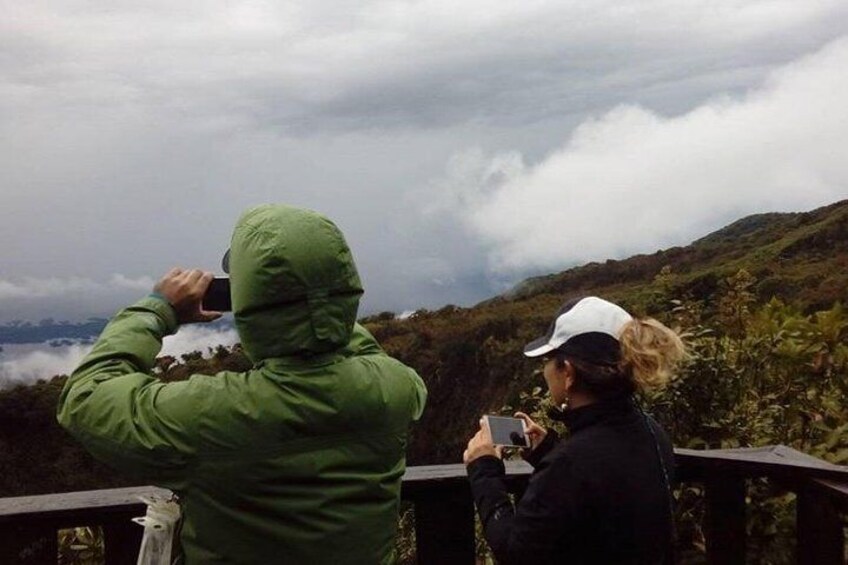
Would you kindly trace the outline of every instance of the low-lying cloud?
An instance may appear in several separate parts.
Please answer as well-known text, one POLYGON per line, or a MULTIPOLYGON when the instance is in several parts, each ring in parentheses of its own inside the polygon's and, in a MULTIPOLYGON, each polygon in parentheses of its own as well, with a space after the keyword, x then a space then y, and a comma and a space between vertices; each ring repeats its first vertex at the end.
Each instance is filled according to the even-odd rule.
POLYGON ((218 345, 231 346, 239 341, 238 334, 234 328, 209 328, 197 325, 189 325, 181 327, 177 334, 165 338, 160 355, 178 356, 188 352, 201 351, 205 354, 209 348, 213 348, 218 345))
MULTIPOLYGON (((56 375, 69 374, 91 349, 91 345, 72 344, 68 346, 39 349, 6 359, 0 355, 0 389, 18 384, 31 384, 40 379, 49 379, 56 375)), ((220 345, 231 346, 239 341, 235 330, 231 328, 211 328, 202 326, 190 325, 181 327, 176 335, 165 337, 160 355, 168 355, 178 357, 183 354, 195 351, 200 351, 207 355, 208 349, 220 345)))
POLYGON ((500 273, 559 268, 580 262, 626 256, 688 242, 724 225, 730 219, 757 212, 803 210, 848 197, 848 109, 843 94, 848 91, 848 36, 773 72, 763 85, 740 98, 718 97, 682 115, 667 118, 640 106, 622 105, 579 126, 564 146, 529 167, 518 152, 487 157, 477 150, 459 155, 451 162, 439 206, 453 208, 469 230, 487 246, 491 270, 500 273))
POLYGON ((9 360, 0 359, 0 389, 19 384, 30 384, 42 379, 49 379, 53 376, 70 373, 74 368, 90 350, 91 346, 75 344, 69 346, 33 351, 16 358, 9 360))

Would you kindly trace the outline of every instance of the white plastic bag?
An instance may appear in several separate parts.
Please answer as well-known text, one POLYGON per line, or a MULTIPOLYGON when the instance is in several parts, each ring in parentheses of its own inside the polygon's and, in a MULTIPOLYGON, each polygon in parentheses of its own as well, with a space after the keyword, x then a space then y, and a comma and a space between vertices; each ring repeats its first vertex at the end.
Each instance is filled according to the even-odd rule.
POLYGON ((144 527, 144 531, 139 554, 137 565, 171 565, 172 551, 175 532, 180 518, 180 508, 174 497, 167 499, 155 497, 145 498, 140 499, 147 504, 146 516, 133 518, 134 522, 144 527))

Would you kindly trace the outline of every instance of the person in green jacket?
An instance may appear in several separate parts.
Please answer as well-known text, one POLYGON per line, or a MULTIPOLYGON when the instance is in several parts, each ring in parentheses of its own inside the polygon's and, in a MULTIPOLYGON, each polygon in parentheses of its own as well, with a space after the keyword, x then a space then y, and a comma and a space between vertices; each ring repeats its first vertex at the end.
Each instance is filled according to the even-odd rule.
POLYGON ((125 473, 176 492, 182 511, 180 540, 186 563, 309 563, 391 563, 409 425, 420 417, 426 401, 426 388, 415 371, 385 354, 370 333, 355 321, 362 288, 352 256, 340 230, 329 220, 314 212, 282 205, 264 205, 247 211, 236 224, 228 257, 235 324, 244 350, 255 366, 245 373, 225 372, 212 376, 195 375, 186 381, 163 383, 150 374, 164 337, 175 332, 181 323, 209 321, 221 314, 202 311, 200 302, 212 275, 195 270, 172 270, 157 283, 154 293, 120 312, 105 329, 91 351, 69 378, 59 399, 58 421, 97 457, 125 473))

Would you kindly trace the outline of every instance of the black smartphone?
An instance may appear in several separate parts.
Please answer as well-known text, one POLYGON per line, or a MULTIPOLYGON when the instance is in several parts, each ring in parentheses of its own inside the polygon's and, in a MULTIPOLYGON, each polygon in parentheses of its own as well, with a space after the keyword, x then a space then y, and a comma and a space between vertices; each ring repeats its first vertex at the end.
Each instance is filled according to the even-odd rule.
POLYGON ((209 311, 228 312, 232 310, 232 306, 230 292, 230 282, 229 278, 223 277, 216 277, 211 282, 202 301, 202 310, 209 311))
POLYGON ((526 424, 524 420, 516 418, 495 416, 487 415, 486 418, 489 426, 494 444, 497 445, 513 447, 529 447, 529 443, 526 432, 526 424))

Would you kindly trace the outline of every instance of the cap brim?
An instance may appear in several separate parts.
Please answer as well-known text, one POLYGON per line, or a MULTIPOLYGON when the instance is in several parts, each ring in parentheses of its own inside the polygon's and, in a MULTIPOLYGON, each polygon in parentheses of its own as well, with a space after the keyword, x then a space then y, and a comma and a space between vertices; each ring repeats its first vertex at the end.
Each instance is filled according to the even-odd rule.
POLYGON ((524 347, 524 355, 528 357, 537 357, 545 355, 556 349, 549 343, 549 337, 545 336, 531 342, 524 347))
POLYGON ((222 269, 224 273, 229 274, 230 250, 229 248, 224 255, 222 259, 222 269))

